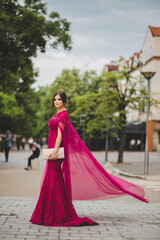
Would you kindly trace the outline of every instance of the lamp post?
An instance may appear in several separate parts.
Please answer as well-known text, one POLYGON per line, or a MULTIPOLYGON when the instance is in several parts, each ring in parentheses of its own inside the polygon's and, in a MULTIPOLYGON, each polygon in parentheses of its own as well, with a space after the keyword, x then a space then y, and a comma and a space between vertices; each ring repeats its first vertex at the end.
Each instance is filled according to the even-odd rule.
POLYGON ((146 127, 146 136, 145 151, 144 166, 144 175, 147 175, 148 174, 149 166, 149 155, 148 140, 148 128, 149 114, 149 110, 150 94, 150 79, 154 76, 156 72, 141 72, 141 73, 144 77, 145 78, 148 80, 147 95, 147 112, 146 127))

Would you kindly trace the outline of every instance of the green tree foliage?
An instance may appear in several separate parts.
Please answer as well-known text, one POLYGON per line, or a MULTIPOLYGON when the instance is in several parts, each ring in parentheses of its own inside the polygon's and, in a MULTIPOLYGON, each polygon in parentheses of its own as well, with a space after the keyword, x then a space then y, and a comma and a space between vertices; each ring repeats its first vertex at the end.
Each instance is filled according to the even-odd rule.
MULTIPOLYGON (((65 19, 61 18, 57 12, 52 12, 48 17, 47 13, 46 4, 42 3, 41 0, 24 0, 24 4, 20 4, 20 1, 16 0, 1 0, 0 3, 0 92, 5 93, 5 99, 7 99, 13 95, 16 97, 14 102, 17 109, 19 108, 19 112, 22 113, 21 108, 24 111, 19 118, 19 124, 15 125, 15 129, 10 129, 11 131, 18 132, 18 126, 23 126, 22 131, 27 132, 27 128, 31 135, 33 128, 35 115, 36 111, 35 107, 37 102, 37 96, 31 87, 35 80, 38 73, 34 70, 33 63, 33 57, 36 57, 38 51, 44 53, 48 42, 52 48, 56 48, 60 45, 67 50, 71 50, 71 37, 68 33, 70 29, 70 23, 65 19)), ((13 113, 6 120, 6 116, 1 110, 0 118, 5 120, 1 126, 0 131, 4 131, 8 126, 10 120, 13 120, 13 113)), ((4 105, 1 101, 0 104, 4 105)))
POLYGON ((0 72, 0 78, 1 82, 0 89, 7 92, 12 92, 14 91, 19 92, 28 90, 33 82, 35 81, 35 77, 37 74, 33 68, 32 57, 36 57, 38 49, 41 52, 45 52, 46 46, 47 41, 50 40, 50 45, 55 48, 61 43, 65 49, 71 49, 71 38, 68 33, 70 26, 66 19, 61 19, 58 13, 52 12, 48 17, 46 14, 46 8, 45 4, 42 4, 40 0, 25 0, 24 5, 20 5, 18 0, 2 0, 0 3, 0 72))
POLYGON ((3 119, 2 117, 0 123, 0 129, 5 124, 6 120, 10 119, 10 121, 8 123, 8 129, 13 128, 14 124, 16 124, 16 123, 21 116, 22 114, 23 116, 24 112, 23 106, 19 107, 18 105, 14 94, 9 95, 2 92, 0 92, 0 115, 3 115, 3 119), (15 121, 14 122, 12 121, 11 120, 11 119, 15 121))

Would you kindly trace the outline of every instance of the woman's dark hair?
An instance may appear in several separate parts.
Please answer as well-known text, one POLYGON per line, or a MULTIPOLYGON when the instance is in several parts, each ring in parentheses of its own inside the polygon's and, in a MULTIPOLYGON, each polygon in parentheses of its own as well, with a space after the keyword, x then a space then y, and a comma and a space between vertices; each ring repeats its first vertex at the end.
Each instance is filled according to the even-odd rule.
POLYGON ((63 101, 64 106, 66 106, 67 98, 65 90, 61 89, 59 90, 57 90, 59 91, 55 93, 53 97, 52 106, 52 112, 54 108, 54 100, 57 95, 59 95, 60 96, 62 101, 63 101))

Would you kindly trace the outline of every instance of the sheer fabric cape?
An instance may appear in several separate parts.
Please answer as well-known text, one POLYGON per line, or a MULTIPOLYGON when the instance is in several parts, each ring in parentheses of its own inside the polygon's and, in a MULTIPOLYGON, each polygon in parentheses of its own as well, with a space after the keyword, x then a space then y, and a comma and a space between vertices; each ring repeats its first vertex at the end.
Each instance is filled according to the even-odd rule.
MULTIPOLYGON (((54 118, 57 122, 62 134, 62 143, 64 147, 65 153, 65 160, 63 161, 62 170, 64 178, 65 183, 69 192, 69 194, 72 200, 97 200, 110 199, 126 195, 130 195, 144 202, 148 202, 148 200, 144 198, 145 193, 143 188, 128 182, 124 180, 110 174, 101 166, 84 143, 73 126, 71 122, 68 114, 66 110, 65 110, 55 115, 54 118)), ((42 182, 45 177, 47 170, 47 162, 42 179, 42 182)))

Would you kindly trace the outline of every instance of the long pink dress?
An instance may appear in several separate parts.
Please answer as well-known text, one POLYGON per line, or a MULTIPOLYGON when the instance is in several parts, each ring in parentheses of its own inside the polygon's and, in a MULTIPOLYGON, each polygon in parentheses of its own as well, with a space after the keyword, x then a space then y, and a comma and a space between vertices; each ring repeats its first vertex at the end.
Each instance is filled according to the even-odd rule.
MULTIPOLYGON (((81 218, 78 216, 72 203, 71 197, 69 195, 67 187, 64 180, 61 168, 62 162, 65 160, 56 160, 55 161, 47 160, 47 165, 45 171, 45 175, 42 186, 41 185, 41 190, 37 204, 30 220, 34 224, 49 226, 65 226, 63 227, 72 226, 98 225, 99 224, 86 217, 81 218)), ((49 132, 48 144, 48 148, 54 148, 57 135, 58 131, 58 125, 54 118, 49 121, 48 125, 50 129, 49 132)), ((61 145, 63 147, 63 141, 61 145)))
POLYGON ((141 201, 148 202, 144 197, 145 194, 143 188, 140 187, 110 174, 102 167, 89 150, 81 139, 71 123, 69 116, 66 110, 58 113, 48 122, 49 129, 48 148, 54 148, 58 132, 58 126, 62 135, 62 141, 61 146, 64 146, 65 154, 65 159, 53 161, 47 159, 45 170, 43 175, 41 189, 38 201, 30 221, 35 224, 50 226, 67 226, 95 225, 99 224, 86 217, 81 218, 77 215, 71 200, 99 200, 115 198, 126 195, 130 195, 141 201))

